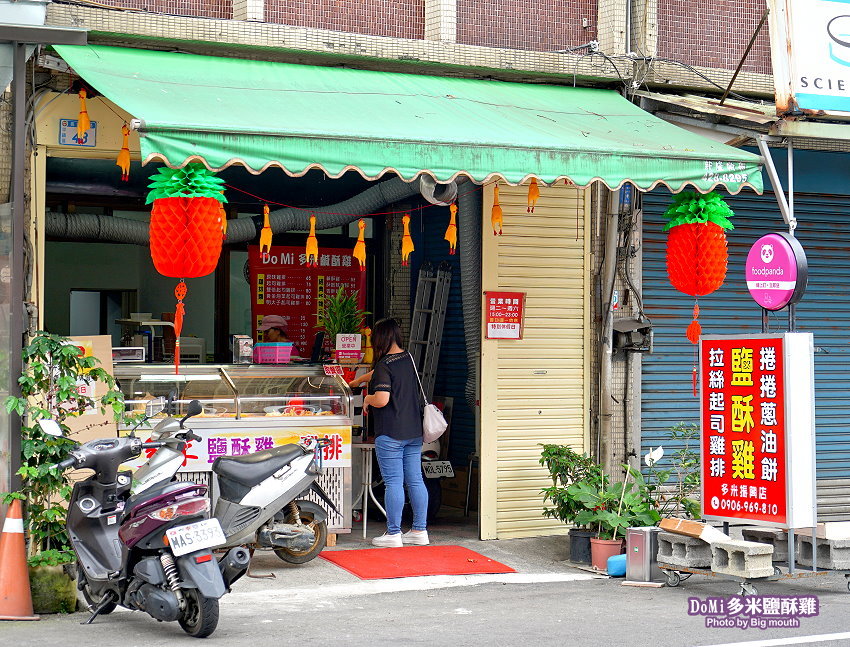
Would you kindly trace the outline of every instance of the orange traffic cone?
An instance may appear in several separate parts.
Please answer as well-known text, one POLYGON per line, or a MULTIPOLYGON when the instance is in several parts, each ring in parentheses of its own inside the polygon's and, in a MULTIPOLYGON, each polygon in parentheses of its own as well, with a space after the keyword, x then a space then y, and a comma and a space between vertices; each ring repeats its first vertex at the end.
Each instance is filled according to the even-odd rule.
POLYGON ((17 498, 11 504, 0 534, 0 620, 39 620, 38 616, 34 615, 27 566, 21 503, 17 498))

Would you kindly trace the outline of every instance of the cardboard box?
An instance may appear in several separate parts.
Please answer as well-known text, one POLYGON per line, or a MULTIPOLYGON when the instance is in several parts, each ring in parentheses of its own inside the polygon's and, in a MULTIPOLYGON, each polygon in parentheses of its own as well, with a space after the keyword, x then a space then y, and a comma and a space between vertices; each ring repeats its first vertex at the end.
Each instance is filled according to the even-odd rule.
MULTIPOLYGON (((451 479, 441 479, 442 495, 442 505, 455 508, 464 509, 466 502, 466 490, 468 478, 468 467, 462 467, 454 466, 455 477, 451 479)), ((470 500, 470 510, 478 510, 478 468, 476 464, 473 468, 472 489, 470 500)))
MULTIPOLYGON (((102 414, 98 408, 93 408, 76 417, 66 419, 66 423, 70 430, 70 438, 81 444, 92 440, 117 436, 117 428, 111 408, 102 414)), ((82 336, 80 337, 70 337, 71 341, 83 348, 85 354, 95 356, 100 362, 99 367, 112 375, 113 371, 112 354, 112 338, 108 336, 82 336)), ((99 398, 105 394, 107 390, 106 384, 102 382, 94 382, 94 398, 99 398)))
POLYGON ((721 531, 707 524, 691 520, 675 518, 666 518, 661 520, 660 526, 663 530, 677 534, 698 538, 709 543, 716 541, 729 540, 729 537, 721 531))

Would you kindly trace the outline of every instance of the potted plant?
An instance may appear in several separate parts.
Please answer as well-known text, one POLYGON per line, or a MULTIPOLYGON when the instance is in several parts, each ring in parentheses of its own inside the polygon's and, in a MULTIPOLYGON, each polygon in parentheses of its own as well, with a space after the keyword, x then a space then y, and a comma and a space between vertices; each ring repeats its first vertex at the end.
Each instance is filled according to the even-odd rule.
POLYGON ((67 476, 51 466, 65 459, 74 445, 67 422, 95 406, 103 412, 110 408, 117 420, 124 412, 123 395, 115 389, 113 377, 98 366, 99 362, 94 356, 84 356, 84 350, 66 338, 39 331, 22 352, 23 370, 18 380, 22 397, 8 397, 5 402, 6 412, 16 412, 21 418, 22 465, 18 472, 22 479, 22 493, 4 493, 0 498, 5 504, 19 498, 25 504, 25 526, 33 605, 37 613, 72 612, 76 605, 76 590, 72 565, 75 559, 65 529, 66 509, 71 490, 71 483, 67 476), (65 435, 61 437, 51 436, 43 431, 38 421, 51 419, 58 423, 65 435), (94 397, 94 384, 98 382, 105 383, 107 390, 103 396, 94 397))
POLYGON ((576 524, 569 530, 570 544, 570 561, 578 563, 591 563, 591 537, 596 536, 596 531, 576 521, 578 514, 585 510, 584 503, 571 494, 568 487, 576 483, 586 483, 596 489, 602 484, 603 475, 601 467, 589 456, 578 453, 568 446, 555 444, 544 444, 539 463, 547 468, 552 479, 552 485, 542 490, 545 502, 550 501, 552 505, 544 507, 543 516, 557 519, 567 524, 576 524))
POLYGON ((608 477, 603 475, 600 484, 595 486, 588 482, 576 482, 568 488, 568 494, 581 502, 585 509, 578 513, 575 519, 576 523, 587 525, 597 530, 597 537, 591 538, 591 560, 594 567, 600 570, 606 570, 608 558, 623 552, 626 528, 637 526, 654 526, 660 518, 642 475, 628 466, 622 465, 626 472, 625 481, 610 483, 608 477))
POLYGON ((361 354, 361 336, 360 331, 364 324, 365 315, 370 314, 358 306, 359 292, 355 290, 349 293, 343 285, 333 296, 325 298, 324 305, 318 316, 318 327, 324 329, 330 342, 335 348, 335 360, 342 362, 356 362, 360 360, 361 354))
POLYGON ((681 422, 671 428, 668 437, 675 449, 665 454, 662 446, 652 449, 643 457, 647 468, 647 490, 654 503, 656 509, 661 517, 674 516, 695 519, 699 519, 701 515, 701 504, 694 496, 698 494, 700 483, 700 457, 698 449, 693 448, 699 444, 699 429, 696 424, 681 422))

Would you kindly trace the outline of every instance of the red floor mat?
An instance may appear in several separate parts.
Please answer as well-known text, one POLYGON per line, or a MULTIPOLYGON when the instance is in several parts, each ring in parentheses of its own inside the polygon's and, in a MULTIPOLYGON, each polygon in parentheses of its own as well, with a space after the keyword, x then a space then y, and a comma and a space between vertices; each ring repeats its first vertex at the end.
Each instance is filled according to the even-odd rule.
POLYGON ((385 548, 323 551, 320 556, 362 579, 383 579, 422 576, 509 573, 516 572, 512 568, 466 548, 454 545, 411 546, 399 548, 385 548))

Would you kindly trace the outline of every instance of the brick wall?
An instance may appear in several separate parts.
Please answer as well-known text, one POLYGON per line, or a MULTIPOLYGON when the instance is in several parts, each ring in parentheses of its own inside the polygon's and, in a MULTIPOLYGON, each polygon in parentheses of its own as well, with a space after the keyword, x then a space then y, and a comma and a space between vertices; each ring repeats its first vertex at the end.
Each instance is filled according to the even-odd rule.
POLYGON ((194 16, 219 19, 232 19, 232 0, 100 0, 101 4, 131 9, 137 9, 150 12, 187 16, 194 16))
POLYGON ((542 0, 513 3, 494 3, 484 0, 458 0, 457 9, 458 22, 456 39, 459 43, 492 47, 541 51, 551 51, 584 44, 596 38, 597 0, 542 0), (587 20, 588 28, 583 27, 583 19, 587 20))
POLYGON ((420 39, 424 38, 424 0, 265 0, 265 20, 269 22, 306 27, 398 38, 420 39))
MULTIPOLYGON (((765 9, 765 0, 658 0, 658 55, 692 65, 725 69, 735 69, 765 9)), ((765 23, 742 69, 747 72, 771 74, 768 27, 765 23)))

